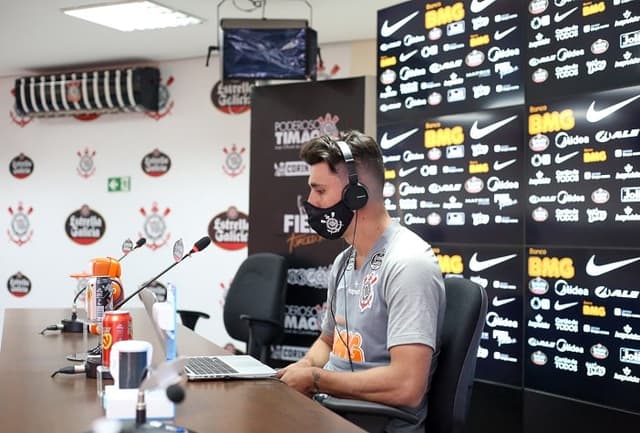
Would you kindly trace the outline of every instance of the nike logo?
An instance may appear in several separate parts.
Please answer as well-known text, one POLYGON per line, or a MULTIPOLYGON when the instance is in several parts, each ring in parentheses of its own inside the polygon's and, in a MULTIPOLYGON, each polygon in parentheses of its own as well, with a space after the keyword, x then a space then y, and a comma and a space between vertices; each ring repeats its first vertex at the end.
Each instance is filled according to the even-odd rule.
POLYGON ((403 168, 399 169, 398 173, 399 177, 405 177, 410 174, 417 170, 417 167, 411 167, 413 168, 405 169, 403 168))
POLYGON ((510 159, 512 160, 504 161, 505 162, 495 161, 493 167, 493 168, 495 171, 499 171, 511 165, 516 162, 516 159, 510 159))
POLYGON ((407 53, 401 53, 399 56, 399 60, 400 62, 404 62, 406 61, 415 55, 418 51, 417 49, 407 53))
POLYGON ((470 6, 470 11, 474 13, 478 13, 482 11, 495 2, 497 0, 472 0, 470 6))
POLYGON ((415 128, 396 136, 392 138, 389 138, 387 133, 385 132, 381 138, 380 143, 380 147, 384 150, 390 149, 418 131, 420 128, 415 128))
POLYGON ((485 260, 477 260, 477 253, 474 253, 469 262, 469 269, 474 272, 480 272, 497 265, 510 260, 517 256, 516 254, 512 254, 485 260))
POLYGON ((504 31, 502 31, 496 30, 494 34, 494 38, 497 42, 498 41, 502 39, 511 33, 516 30, 517 26, 512 26, 512 27, 504 31))
POLYGON ((578 9, 578 7, 577 6, 563 13, 556 12, 554 16, 554 21, 555 23, 559 23, 562 21, 578 9))
POLYGON ((561 164, 575 156, 580 153, 579 151, 575 151, 565 155, 557 154, 555 156, 555 160, 554 160, 556 164, 561 164))
POLYGON ((600 276, 607 273, 612 271, 623 267, 635 262, 640 261, 640 257, 638 257, 622 260, 616 261, 606 264, 599 265, 595 263, 595 255, 592 255, 586 265, 586 273, 590 276, 600 276))
POLYGON ((587 111, 586 116, 586 120, 592 123, 597 122, 609 116, 615 112, 639 98, 640 98, 640 95, 636 95, 618 103, 612 105, 604 109, 600 110, 595 110, 595 101, 592 102, 587 111))
POLYGON ((470 130, 470 137, 475 140, 481 139, 487 135, 498 129, 503 126, 517 118, 517 115, 515 115, 510 117, 481 128, 478 127, 478 121, 474 122, 470 130))
POLYGON ((492 305, 495 307, 499 307, 515 301, 516 299, 515 297, 499 299, 497 296, 494 296, 492 300, 492 305))
POLYGON ((562 311, 575 306, 578 305, 578 302, 570 302, 562 304, 561 304, 557 299, 554 304, 554 310, 558 311, 562 311))
POLYGON ((415 12, 405 17, 391 25, 390 26, 388 20, 384 21, 381 28, 380 33, 382 37, 388 37, 392 35, 417 15, 418 15, 419 11, 415 11, 415 12))

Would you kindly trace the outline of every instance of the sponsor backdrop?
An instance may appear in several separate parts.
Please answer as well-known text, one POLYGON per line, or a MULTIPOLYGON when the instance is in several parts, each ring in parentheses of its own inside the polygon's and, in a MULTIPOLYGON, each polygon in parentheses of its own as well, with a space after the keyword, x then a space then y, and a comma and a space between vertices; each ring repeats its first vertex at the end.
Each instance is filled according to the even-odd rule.
POLYGON ((326 307, 325 303, 328 273, 335 255, 347 245, 342 242, 328 242, 315 233, 308 225, 306 213, 301 205, 308 197, 308 165, 300 160, 299 153, 302 144, 312 138, 327 134, 335 137, 340 130, 356 129, 374 134, 375 128, 373 77, 255 88, 253 93, 252 104, 251 141, 252 145, 250 187, 250 217, 249 254, 264 251, 272 251, 286 256, 290 267, 289 273, 284 340, 273 348, 272 358, 278 362, 294 361, 301 357, 319 334, 321 321, 326 307))
MULTIPOLYGON (((196 330, 217 344, 223 345, 230 341, 224 329, 221 312, 226 291, 240 262, 246 257, 249 220, 250 124, 252 82, 221 83, 218 76, 220 68, 214 64, 207 69, 199 59, 163 63, 159 65, 162 77, 160 110, 156 112, 52 118, 21 117, 15 112, 13 90, 15 77, 0 78, 0 105, 4 107, 4 124, 0 131, 0 157, 4 168, 0 173, 1 230, 0 256, 0 330, 4 308, 70 307, 75 293, 87 281, 70 278, 70 274, 89 270, 89 260, 96 257, 121 257, 121 245, 128 238, 134 242, 143 235, 147 244, 122 261, 122 279, 126 295, 174 262, 172 250, 175 242, 182 239, 186 252, 202 236, 209 234, 214 241, 206 250, 193 256, 163 276, 155 290, 161 294, 168 283, 176 285, 179 308, 206 311, 212 319, 199 321, 196 330)), ((322 79, 346 76, 350 71, 351 45, 323 46, 324 63, 334 67, 319 74, 322 79)), ((291 213, 295 215, 297 207, 294 194, 291 198, 291 213)), ((276 181, 272 179, 261 186, 266 189, 276 181)), ((136 298, 130 306, 141 307, 136 298)), ((298 274, 293 278, 314 278, 298 274)))
MULTIPOLYGON (((640 109, 640 14, 636 0, 579 1, 571 0, 456 0, 409 1, 378 12, 377 102, 378 138, 384 155, 386 171, 385 205, 393 217, 434 244, 446 277, 468 277, 487 288, 490 304, 478 357, 477 380, 500 385, 546 393, 639 413, 640 341, 640 286, 634 278, 640 269, 640 252, 636 234, 640 220, 640 130, 636 124, 640 109)), ((525 430, 541 423, 524 405, 525 430)))

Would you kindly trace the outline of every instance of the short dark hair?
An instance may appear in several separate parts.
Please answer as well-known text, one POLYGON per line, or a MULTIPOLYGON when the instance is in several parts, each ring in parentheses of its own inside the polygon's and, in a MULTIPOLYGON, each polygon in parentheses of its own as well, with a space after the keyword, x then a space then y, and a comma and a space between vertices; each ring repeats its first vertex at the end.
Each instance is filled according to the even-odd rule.
POLYGON ((336 167, 339 164, 345 162, 341 151, 335 141, 344 141, 349 147, 356 164, 356 168, 358 172, 364 170, 370 173, 373 179, 377 180, 381 187, 384 183, 384 168, 382 156, 380 149, 376 141, 371 137, 356 130, 340 132, 339 138, 333 138, 327 135, 318 137, 309 141, 302 146, 300 153, 300 158, 308 164, 313 165, 322 162, 326 162, 333 173, 337 172, 336 167))

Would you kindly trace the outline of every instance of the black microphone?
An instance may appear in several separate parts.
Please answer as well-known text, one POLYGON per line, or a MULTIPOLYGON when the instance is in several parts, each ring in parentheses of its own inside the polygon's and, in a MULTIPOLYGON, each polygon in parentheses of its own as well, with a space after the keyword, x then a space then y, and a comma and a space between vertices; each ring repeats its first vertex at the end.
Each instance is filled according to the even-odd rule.
POLYGON ((123 260, 126 257, 133 251, 141 247, 141 246, 145 245, 146 241, 146 238, 142 237, 139 239, 138 239, 134 247, 129 251, 123 254, 118 260, 119 262, 123 260))
POLYGON ((199 240, 195 243, 190 251, 179 260, 175 262, 161 272, 157 275, 141 285, 138 289, 128 296, 120 303, 116 306, 114 306, 114 311, 119 309, 132 298, 149 286, 155 281, 178 264, 195 253, 201 251, 207 247, 211 243, 211 239, 207 235, 199 240))

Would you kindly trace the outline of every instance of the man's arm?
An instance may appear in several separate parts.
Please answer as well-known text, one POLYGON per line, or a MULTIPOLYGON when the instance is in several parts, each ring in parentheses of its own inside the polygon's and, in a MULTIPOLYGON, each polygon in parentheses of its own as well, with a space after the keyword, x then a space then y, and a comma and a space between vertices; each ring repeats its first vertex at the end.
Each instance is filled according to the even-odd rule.
POLYGON ((391 360, 389 365, 356 372, 337 372, 329 371, 313 366, 300 366, 294 369, 283 370, 280 377, 285 382, 299 391, 308 394, 323 392, 340 397, 353 398, 374 401, 389 405, 415 407, 419 405, 425 395, 433 351, 431 347, 420 344, 397 345, 390 349, 391 360))

